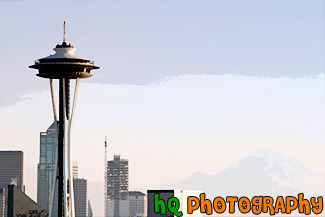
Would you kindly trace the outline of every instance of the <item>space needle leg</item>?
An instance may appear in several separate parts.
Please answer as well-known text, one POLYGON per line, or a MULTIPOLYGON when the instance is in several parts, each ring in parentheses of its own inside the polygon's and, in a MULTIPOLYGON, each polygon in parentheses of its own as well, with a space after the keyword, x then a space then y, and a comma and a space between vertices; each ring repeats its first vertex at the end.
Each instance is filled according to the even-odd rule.
POLYGON ((70 200, 69 198, 70 204, 70 213, 72 217, 76 216, 75 215, 74 191, 73 184, 72 168, 70 154, 71 156, 71 134, 74 118, 75 111, 77 98, 79 85, 79 78, 76 78, 75 90, 74 95, 70 119, 68 120, 67 139, 67 152, 68 174, 67 174, 69 178, 70 182, 69 189, 70 195, 69 193, 70 200))
POLYGON ((70 107, 69 109, 70 87, 70 82, 68 78, 62 78, 63 94, 63 108, 64 106, 62 117, 62 121, 64 121, 63 130, 63 163, 63 175, 62 173, 63 179, 63 193, 63 216, 66 217, 71 217, 70 211, 71 211, 70 191, 70 178, 68 174, 69 169, 68 152, 68 146, 67 142, 68 136, 67 126, 69 122, 68 117, 69 119, 69 113, 70 107))
MULTIPOLYGON (((57 185, 57 157, 58 155, 56 154, 55 163, 55 167, 53 179, 52 183, 52 188, 50 192, 50 196, 49 211, 49 217, 52 217, 53 215, 53 209, 55 198, 55 192, 57 185)), ((53 111, 54 118, 55 132, 56 136, 55 137, 56 141, 58 139, 58 135, 57 116, 55 100, 54 90, 53 83, 53 79, 50 79, 50 83, 51 95, 53 111)), ((58 148, 56 145, 56 153, 59 153, 58 152, 58 148)))
POLYGON ((64 217, 65 215, 65 210, 64 191, 65 187, 64 186, 64 163, 65 159, 64 154, 65 144, 64 139, 65 141, 65 128, 66 116, 65 109, 66 111, 65 96, 65 79, 60 77, 59 82, 59 117, 58 144, 58 176, 57 181, 58 179, 58 217, 64 217))
POLYGON ((64 137, 64 209, 64 217, 75 217, 74 194, 73 183, 72 168, 70 155, 72 154, 70 150, 71 146, 71 133, 72 127, 75 111, 77 96, 79 84, 79 78, 76 79, 76 82, 73 103, 71 117, 69 117, 69 92, 70 87, 68 78, 63 78, 65 84, 64 87, 65 102, 64 103, 65 107, 64 114, 64 119, 65 123, 64 128, 65 132, 64 137))
POLYGON ((70 140, 70 131, 71 133, 74 117, 75 109, 76 105, 77 97, 79 86, 79 80, 81 79, 77 78, 76 77, 76 82, 74 95, 72 108, 71 115, 69 122, 68 133, 69 131, 69 142, 70 140))
POLYGON ((54 121, 57 122, 57 114, 56 110, 55 97, 53 83, 53 79, 50 78, 49 81, 50 79, 50 84, 51 94, 52 104, 54 117, 54 121))

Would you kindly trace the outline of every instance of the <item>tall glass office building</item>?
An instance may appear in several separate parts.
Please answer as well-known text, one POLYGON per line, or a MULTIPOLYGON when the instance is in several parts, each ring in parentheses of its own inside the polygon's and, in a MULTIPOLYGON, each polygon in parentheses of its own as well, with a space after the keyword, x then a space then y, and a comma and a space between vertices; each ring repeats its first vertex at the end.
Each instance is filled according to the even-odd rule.
MULTIPOLYGON (((53 186, 53 182, 55 174, 56 161, 57 149, 57 144, 56 131, 54 123, 44 132, 40 132, 40 154, 38 168, 38 180, 37 199, 37 203, 49 212, 50 198, 51 193, 53 186)), ((53 206, 56 207, 58 206, 53 206)))

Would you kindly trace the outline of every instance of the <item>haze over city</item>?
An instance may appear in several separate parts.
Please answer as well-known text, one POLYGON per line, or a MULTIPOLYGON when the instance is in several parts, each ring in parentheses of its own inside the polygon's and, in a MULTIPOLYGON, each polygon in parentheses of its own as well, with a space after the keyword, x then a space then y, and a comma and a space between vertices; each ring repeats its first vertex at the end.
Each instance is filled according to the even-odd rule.
POLYGON ((198 171, 206 175, 215 174, 251 153, 259 149, 281 152, 300 161, 304 166, 325 175, 325 48, 324 1, 166 1, 71 1, 53 2, 1 1, 0 18, 0 142, 1 150, 20 150, 24 151, 25 182, 27 194, 36 200, 37 188, 37 164, 39 160, 39 133, 46 131, 53 121, 49 87, 49 82, 35 76, 36 72, 28 68, 36 59, 55 53, 52 49, 57 44, 62 42, 62 21, 67 21, 67 41, 77 48, 76 54, 93 59, 102 68, 95 71, 92 78, 81 80, 72 138, 72 159, 79 161, 79 176, 89 180, 90 199, 93 203, 94 216, 103 216, 102 199, 91 198, 91 192, 103 188, 104 174, 104 138, 108 135, 108 155, 111 160, 116 153, 129 160, 130 170, 130 190, 147 189, 184 180, 198 171))

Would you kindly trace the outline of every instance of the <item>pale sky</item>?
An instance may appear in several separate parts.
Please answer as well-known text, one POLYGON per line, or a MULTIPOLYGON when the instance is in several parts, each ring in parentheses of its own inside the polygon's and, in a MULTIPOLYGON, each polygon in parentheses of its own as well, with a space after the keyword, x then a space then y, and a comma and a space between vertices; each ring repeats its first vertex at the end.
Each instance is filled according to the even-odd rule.
POLYGON ((144 1, 0 1, 1 62, 0 71, 0 105, 14 104, 26 92, 48 89, 47 84, 41 83, 27 67, 36 59, 49 55, 56 44, 62 42, 63 19, 67 22, 67 40, 77 47, 79 55, 94 59, 102 68, 88 82, 120 84, 146 84, 163 79, 167 76, 190 74, 233 74, 253 76, 279 77, 286 76, 293 78, 304 76, 313 76, 324 72, 325 47, 324 38, 325 2, 321 0, 253 1, 169 1, 144 1))
MULTIPOLYGON (((325 174, 325 102, 324 1, 143 1, 47 2, 1 1, 0 92, 0 150, 23 150, 25 155, 25 181, 27 193, 36 200, 37 178, 37 167, 39 151, 39 133, 47 130, 53 120, 48 81, 35 76, 36 71, 28 68, 36 59, 53 54, 52 48, 62 41, 62 24, 65 19, 68 25, 68 39, 77 49, 76 54, 93 59, 102 69, 93 71, 94 76, 89 79, 81 80, 73 133, 72 159, 79 161, 79 175, 93 182, 103 183, 104 169, 104 152, 103 141, 105 136, 109 136, 109 159, 116 153, 130 161, 130 189, 150 188, 184 179, 197 171, 207 174, 213 174, 223 169, 256 149, 267 149, 283 152, 299 160, 308 168, 325 174)), ((102 210, 93 205, 95 214, 100 215, 102 210)))

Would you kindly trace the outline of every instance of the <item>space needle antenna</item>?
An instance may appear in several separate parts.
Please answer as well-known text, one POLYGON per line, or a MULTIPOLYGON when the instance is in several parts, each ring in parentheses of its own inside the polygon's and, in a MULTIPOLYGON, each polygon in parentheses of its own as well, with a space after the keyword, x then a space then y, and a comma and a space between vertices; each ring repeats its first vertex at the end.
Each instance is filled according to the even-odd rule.
POLYGON ((66 23, 64 20, 63 31, 63 42, 66 42, 66 23))

